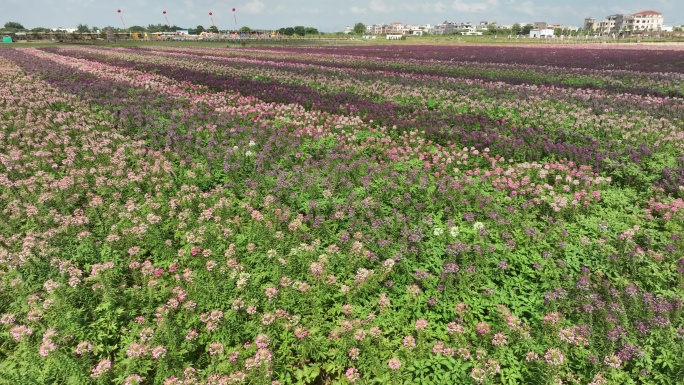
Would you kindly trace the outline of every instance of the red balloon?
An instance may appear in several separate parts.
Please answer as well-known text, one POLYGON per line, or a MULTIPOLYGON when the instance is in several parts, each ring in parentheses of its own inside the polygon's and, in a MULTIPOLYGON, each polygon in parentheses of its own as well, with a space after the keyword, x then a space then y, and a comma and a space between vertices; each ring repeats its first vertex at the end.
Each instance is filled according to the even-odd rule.
POLYGON ((209 12, 209 15, 211 16, 214 14, 211 12, 209 12))
POLYGON ((163 14, 166 14, 166 11, 163 11, 163 14))
POLYGON ((119 9, 116 11, 119 13, 121 13, 121 10, 119 9))
POLYGON ((232 8, 232 11, 234 12, 237 10, 234 8, 232 8))

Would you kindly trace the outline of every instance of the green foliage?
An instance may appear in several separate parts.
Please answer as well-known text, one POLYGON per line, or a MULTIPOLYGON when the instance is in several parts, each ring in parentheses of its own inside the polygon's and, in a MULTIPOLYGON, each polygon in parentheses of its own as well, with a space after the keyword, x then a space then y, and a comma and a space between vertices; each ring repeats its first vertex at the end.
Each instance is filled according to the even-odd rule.
POLYGON ((7 22, 4 24, 4 28, 10 30, 18 31, 22 31, 26 29, 25 28, 21 23, 17 22, 7 22))

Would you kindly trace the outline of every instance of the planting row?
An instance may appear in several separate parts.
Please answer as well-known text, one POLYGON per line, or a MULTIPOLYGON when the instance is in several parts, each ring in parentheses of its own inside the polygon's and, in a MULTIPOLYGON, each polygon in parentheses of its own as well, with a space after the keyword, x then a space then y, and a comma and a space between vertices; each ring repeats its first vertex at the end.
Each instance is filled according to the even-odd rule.
MULTIPOLYGON (((337 48, 337 52, 313 54, 305 48, 265 49, 236 50, 224 51, 223 55, 254 58, 261 57, 277 61, 281 60, 294 61, 304 64, 311 64, 336 67, 396 71, 429 75, 465 77, 475 79, 501 81, 513 84, 524 84, 528 83, 563 87, 598 88, 611 92, 627 92, 645 95, 676 96, 682 98, 682 75, 677 63, 681 63, 684 51, 665 51, 674 66, 668 66, 668 71, 653 71, 655 54, 651 51, 627 50, 621 53, 619 60, 629 63, 635 60, 651 61, 648 72, 622 70, 590 69, 596 61, 596 50, 562 50, 574 57, 572 63, 581 62, 568 66, 550 66, 538 62, 530 64, 513 60, 506 61, 508 52, 498 52, 482 55, 474 53, 467 56, 461 56, 458 49, 451 47, 446 48, 439 54, 443 56, 440 60, 421 60, 414 57, 419 52, 431 52, 435 47, 408 47, 404 57, 399 53, 389 50, 377 55, 365 55, 360 47, 337 48), (497 56, 497 61, 488 61, 493 56, 497 56)), ((537 61, 545 50, 539 47, 525 49, 513 57, 525 57, 527 61, 537 61)), ((484 52, 494 47, 470 47, 484 52)))
MULTIPOLYGON (((479 149, 489 148, 493 153, 517 160, 536 160, 554 157, 594 165, 597 170, 610 170, 617 181, 641 188, 656 182, 677 194, 682 170, 671 150, 673 146, 680 146, 683 134, 680 120, 654 119, 647 115, 641 116, 637 112, 631 122, 613 115, 595 115, 580 109, 567 111, 562 105, 555 115, 549 116, 556 106, 542 107, 534 105, 539 99, 532 99, 527 103, 511 102, 504 106, 496 104, 496 110, 507 110, 507 117, 516 114, 511 120, 494 118, 480 110, 475 114, 464 115, 459 108, 448 108, 453 95, 445 95, 445 99, 435 101, 448 107, 435 109, 429 106, 404 105, 386 101, 377 102, 346 91, 338 93, 322 93, 306 86, 285 84, 277 80, 263 81, 237 77, 232 72, 215 74, 223 67, 212 66, 213 72, 206 72, 198 63, 176 58, 176 64, 156 64, 164 60, 153 56, 139 56, 129 55, 125 58, 100 58, 80 52, 65 52, 69 55, 86 57, 90 60, 96 60, 169 76, 182 81, 197 83, 216 89, 228 89, 254 96, 269 102, 298 103, 309 109, 326 111, 336 114, 354 114, 375 125, 390 127, 401 132, 412 129, 425 130, 428 138, 445 144, 445 140, 460 146, 473 146, 479 149), (660 157, 652 157, 655 147, 662 147, 660 157), (625 126, 622 130, 615 130, 614 126, 625 126), (535 125, 541 119, 547 123, 535 125), (528 123, 533 126, 519 126, 528 123), (635 165, 637 172, 631 170, 635 165)), ((398 97, 412 94, 396 92, 398 97)))

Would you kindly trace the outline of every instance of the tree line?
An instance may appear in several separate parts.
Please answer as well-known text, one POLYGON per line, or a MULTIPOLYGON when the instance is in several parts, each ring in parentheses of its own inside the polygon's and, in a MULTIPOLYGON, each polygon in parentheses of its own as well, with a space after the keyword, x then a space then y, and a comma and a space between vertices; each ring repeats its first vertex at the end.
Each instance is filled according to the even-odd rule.
MULTIPOLYGON (((76 32, 81 33, 100 33, 109 28, 113 31, 118 32, 146 33, 169 32, 175 32, 181 30, 187 30, 189 34, 200 34, 203 32, 209 32, 218 33, 219 29, 214 25, 207 27, 200 25, 193 28, 184 28, 176 25, 154 24, 149 24, 147 27, 135 25, 125 28, 112 27, 112 26, 101 28, 94 26, 91 27, 86 24, 79 24, 76 28, 76 32)), ((283 27, 278 30, 282 35, 291 36, 297 35, 301 36, 310 35, 317 35, 321 33, 315 27, 295 26, 293 27, 283 27)), ((20 22, 6 22, 2 31, 9 32, 52 32, 50 28, 39 27, 28 30, 20 22)), ((247 26, 243 26, 237 31, 245 33, 248 33, 253 30, 247 26)))

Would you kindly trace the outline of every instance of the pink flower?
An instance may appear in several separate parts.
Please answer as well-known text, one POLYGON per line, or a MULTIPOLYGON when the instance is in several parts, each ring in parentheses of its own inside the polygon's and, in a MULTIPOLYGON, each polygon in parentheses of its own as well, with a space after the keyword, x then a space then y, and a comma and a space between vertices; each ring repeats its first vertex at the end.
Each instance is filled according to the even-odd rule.
POLYGON ((426 319, 422 318, 415 322, 415 329, 420 331, 426 329, 428 325, 428 321, 426 319))
POLYGON ((16 318, 14 314, 6 313, 2 315, 2 316, 0 319, 0 323, 6 325, 8 325, 14 323, 15 319, 16 318))
POLYGON ((620 367, 622 363, 622 359, 616 355, 614 354, 609 354, 611 355, 605 357, 604 362, 607 365, 611 367, 616 369, 620 367))
POLYGON ((154 347, 152 350, 152 355, 154 359, 158 359, 165 356, 167 352, 167 351, 164 346, 159 345, 159 346, 154 347))
POLYGON ((413 336, 409 335, 410 336, 405 336, 402 341, 403 346, 411 350, 416 346, 415 338, 413 336))
POLYGON ((15 341, 19 341, 23 339, 24 337, 32 334, 33 330, 28 327, 24 325, 15 325, 10 329, 10 333, 15 341))
POLYGON ((559 366, 563 364, 564 362, 564 357, 560 349, 556 348, 549 348, 546 352, 544 356, 546 362, 553 366, 559 366))
POLYGON ((348 354, 351 360, 358 360, 360 352, 359 348, 355 347, 351 348, 348 354))
POLYGON ((526 354, 525 362, 533 362, 538 360, 539 358, 538 354, 536 352, 532 351, 531 351, 526 354))
POLYGON ((93 346, 92 344, 86 341, 81 341, 77 346, 75 352, 76 355, 80 356, 92 350, 93 346))
POLYGON ((307 337, 308 335, 308 331, 302 326, 298 326, 295 330, 295 332, 294 333, 297 338, 302 339, 307 337))
POLYGON ((456 333, 461 334, 465 333, 465 329, 462 325, 458 324, 455 322, 451 322, 447 324, 447 332, 450 334, 454 334, 456 333))
POLYGON ((543 319, 544 323, 554 324, 558 323, 562 317, 560 313, 556 312, 551 312, 546 315, 543 319))
POLYGON ((390 369, 395 371, 400 369, 401 365, 401 361, 399 359, 395 358, 391 358, 388 363, 388 365, 390 369))
POLYGON ((124 381, 124 385, 137 385, 141 384, 143 380, 141 376, 137 374, 132 374, 128 376, 127 376, 124 381))
POLYGON ((341 311, 344 314, 349 316, 353 314, 353 306, 349 304, 346 304, 342 306, 341 311))
POLYGON ((270 344, 270 340, 268 336, 265 334, 259 334, 255 339, 255 344, 256 344, 258 348, 262 348, 266 347, 270 344))
POLYGON ((444 348, 444 343, 441 341, 439 341, 434 345, 432 350, 433 354, 440 354, 442 353, 444 348))
POLYGON ((274 286, 270 286, 265 289, 265 294, 267 297, 270 302, 278 293, 278 291, 276 287, 274 286))
POLYGON ((490 332, 491 330, 489 326, 485 321, 478 323, 476 327, 476 330, 478 334, 486 334, 490 332))
POLYGON ((485 380, 487 374, 484 368, 478 367, 474 367, 471 372, 471 378, 473 378, 476 382, 481 383, 485 380))
POLYGON ((98 378, 103 374, 107 372, 108 372, 111 367, 111 361, 107 359, 104 359, 99 362, 92 370, 90 376, 94 378, 98 378))
POLYGON ((210 344, 209 349, 209 355, 213 356, 222 354, 224 351, 224 346, 221 342, 215 342, 210 344))
POLYGON ((56 345, 50 340, 48 338, 47 341, 44 337, 43 341, 45 341, 40 345, 39 350, 39 354, 43 357, 45 357, 49 355, 49 353, 57 349, 56 345))
POLYGON ((496 333, 493 338, 492 340, 492 344, 495 346, 502 346, 507 344, 507 336, 503 333, 496 333))
POLYGON ((355 383, 360 377, 360 375, 357 369, 353 367, 349 367, 345 373, 345 374, 347 378, 351 383, 355 383))
POLYGON ((322 263, 320 262, 312 262, 310 265, 310 270, 312 275, 317 276, 319 276, 323 274, 324 267, 322 263))
POLYGON ((126 351, 126 353, 128 357, 138 357, 146 354, 147 352, 147 346, 139 343, 133 342, 135 343, 131 343, 126 351))
POLYGON ((193 329, 190 329, 187 333, 185 339, 189 341, 193 340, 197 338, 199 334, 198 334, 197 330, 193 329))
POLYGON ((421 290, 419 286, 415 284, 413 284, 408 287, 409 294, 416 295, 420 294, 421 290))
POLYGON ((462 302, 458 304, 457 304, 455 309, 456 313, 460 315, 468 312, 468 305, 463 302, 462 302))
POLYGON ((457 352, 459 356, 460 357, 465 361, 469 360, 470 356, 470 351, 466 348, 459 348, 457 352))
POLYGON ((353 326, 351 322, 347 320, 345 320, 341 322, 340 327, 343 332, 350 332, 352 329, 353 331, 353 326))

